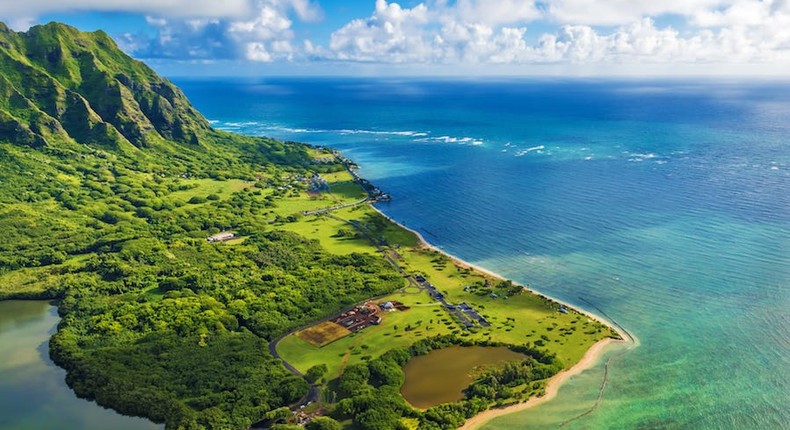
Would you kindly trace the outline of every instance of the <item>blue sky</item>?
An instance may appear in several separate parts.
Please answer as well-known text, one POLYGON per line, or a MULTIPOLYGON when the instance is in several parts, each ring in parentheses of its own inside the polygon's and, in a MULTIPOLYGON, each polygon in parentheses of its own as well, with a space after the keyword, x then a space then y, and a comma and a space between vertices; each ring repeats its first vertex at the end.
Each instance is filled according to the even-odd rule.
POLYGON ((48 21, 62 21, 84 30, 103 29, 113 36, 127 53, 149 62, 168 75, 346 74, 361 75, 758 75, 786 76, 790 59, 790 0, 422 0, 342 0, 47 0, 26 0, 0 3, 0 18, 18 31, 48 21))

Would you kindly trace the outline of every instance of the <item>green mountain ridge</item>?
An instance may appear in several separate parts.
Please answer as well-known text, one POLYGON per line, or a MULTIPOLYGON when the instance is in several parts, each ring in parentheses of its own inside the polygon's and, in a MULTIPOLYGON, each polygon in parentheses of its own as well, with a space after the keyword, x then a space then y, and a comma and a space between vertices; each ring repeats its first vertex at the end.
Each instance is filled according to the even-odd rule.
POLYGON ((100 145, 126 150, 163 144, 167 141, 197 146, 210 129, 208 122, 193 108, 180 90, 142 63, 122 53, 111 38, 104 32, 84 33, 63 24, 51 23, 31 28, 27 33, 18 33, 0 25, 0 62, 3 66, 0 78, 0 131, 16 143, 37 147, 71 141, 79 143, 100 145))

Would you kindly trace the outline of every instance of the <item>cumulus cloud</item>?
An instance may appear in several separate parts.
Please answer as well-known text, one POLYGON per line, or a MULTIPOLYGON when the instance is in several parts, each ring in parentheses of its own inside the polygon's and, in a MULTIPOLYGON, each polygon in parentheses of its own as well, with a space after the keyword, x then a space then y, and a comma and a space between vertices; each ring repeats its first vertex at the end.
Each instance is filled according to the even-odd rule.
POLYGON ((153 15, 191 17, 209 17, 214 18, 242 16, 250 11, 251 3, 247 0, 95 0, 5 0, 0 3, 0 16, 7 18, 36 16, 47 13, 86 11, 132 12, 153 15))
POLYGON ((372 61, 379 61, 380 57, 385 57, 394 62, 424 61, 431 58, 429 43, 423 39, 425 35, 422 26, 428 22, 427 9, 424 3, 410 9, 405 9, 396 3, 388 3, 384 0, 377 0, 373 15, 367 19, 357 19, 352 21, 332 34, 329 47, 339 60, 372 61))
POLYGON ((478 64, 611 63, 713 63, 790 62, 790 7, 786 0, 666 0, 661 2, 637 0, 546 0, 537 7, 535 3, 504 0, 500 2, 461 0, 451 3, 445 0, 404 8, 397 3, 378 0, 370 18, 354 20, 332 34, 328 50, 312 49, 327 58, 349 61, 399 63, 478 64), (667 14, 686 15, 689 24, 682 32, 670 26, 659 27, 651 16, 661 16, 667 14), (555 32, 536 35, 528 40, 528 26, 537 19, 564 22, 555 32))
POLYGON ((56 2, 49 0, 0 1, 0 15, 23 27, 41 13, 62 11, 93 10, 137 12, 145 14, 153 31, 122 35, 119 42, 127 51, 141 58, 242 59, 263 62, 300 60, 397 64, 479 65, 496 64, 604 64, 608 65, 659 64, 786 64, 790 62, 790 0, 429 0, 406 8, 399 1, 369 0, 373 10, 367 17, 351 20, 333 31, 322 44, 299 38, 293 28, 295 21, 314 22, 323 17, 317 0, 63 0, 56 2), (545 29, 536 34, 534 27, 545 29), (674 26, 656 23, 673 22, 674 26))
POLYGON ((664 15, 676 15, 690 17, 707 10, 723 7, 731 3, 732 0, 589 0, 548 0, 543 4, 548 17, 562 24, 577 25, 599 25, 612 26, 628 24, 646 17, 654 17, 664 15))
POLYGON ((238 56, 237 49, 227 35, 227 23, 221 20, 200 18, 186 19, 171 19, 147 17, 147 22, 155 29, 155 37, 148 34, 124 34, 116 38, 121 48, 141 58, 198 59, 230 59, 238 56))
POLYGON ((432 6, 440 18, 454 19, 464 22, 474 22, 494 26, 504 24, 509 24, 530 21, 541 18, 542 14, 535 2, 520 0, 500 0, 496 1, 486 0, 459 0, 452 4, 448 4, 446 0, 439 0, 432 6))
POLYGON ((306 0, 254 0, 249 5, 250 12, 243 16, 228 18, 190 18, 154 16, 147 17, 148 24, 156 30, 156 37, 145 34, 123 34, 118 42, 128 52, 142 58, 201 59, 207 60, 244 58, 251 61, 266 62, 292 59, 296 51, 291 44, 295 38, 291 16, 307 21, 320 19, 322 12, 317 5, 306 0))

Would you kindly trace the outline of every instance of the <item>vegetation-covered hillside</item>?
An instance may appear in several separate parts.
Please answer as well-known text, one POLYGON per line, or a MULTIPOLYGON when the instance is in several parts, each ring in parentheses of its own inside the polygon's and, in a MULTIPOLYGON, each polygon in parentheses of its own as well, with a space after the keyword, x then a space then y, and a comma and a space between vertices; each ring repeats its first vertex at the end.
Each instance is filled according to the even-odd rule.
POLYGON ((51 356, 68 371, 67 380, 77 393, 124 413, 144 416, 167 424, 168 428, 246 428, 274 409, 298 401, 309 391, 307 382, 291 374, 269 354, 266 342, 294 327, 321 318, 355 302, 402 287, 404 281, 382 258, 365 253, 332 254, 317 242, 277 227, 298 217, 301 206, 334 204, 302 198, 314 172, 345 172, 330 154, 299 144, 238 136, 214 130, 178 89, 143 64, 128 57, 102 32, 87 34, 57 23, 34 27, 25 33, 15 33, 0 23, 0 228, 5 234, 0 246, 0 298, 58 298, 62 321, 51 341, 51 356), (233 231, 239 238, 227 243, 210 243, 206 237, 224 230, 233 231))
POLYGON ((616 334, 601 324, 512 283, 484 274, 425 247, 413 233, 398 227, 365 203, 384 194, 351 173, 331 150, 261 138, 245 137, 214 130, 178 89, 143 64, 128 57, 102 32, 87 34, 56 23, 17 33, 0 24, 0 231, 0 298, 56 299, 62 320, 50 343, 50 356, 67 371, 67 381, 77 394, 124 413, 163 422, 168 429, 245 429, 257 421, 287 429, 310 420, 306 428, 393 429, 453 429, 488 406, 513 404, 543 393, 549 376, 576 363, 594 342, 616 334), (525 355, 523 361, 479 370, 461 400, 418 411, 398 391, 407 378, 402 366, 413 357, 450 345, 506 346, 525 355), (371 305, 327 319, 352 305, 380 296, 381 309, 371 305), (292 414, 287 407, 309 401, 317 402, 292 414), (269 351, 288 361, 288 368, 269 351))

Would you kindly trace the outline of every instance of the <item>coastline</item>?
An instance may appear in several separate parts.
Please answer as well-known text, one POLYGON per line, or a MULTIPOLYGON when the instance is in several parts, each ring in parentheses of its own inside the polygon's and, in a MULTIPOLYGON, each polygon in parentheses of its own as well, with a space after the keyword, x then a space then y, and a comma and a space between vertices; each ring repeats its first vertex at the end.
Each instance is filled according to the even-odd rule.
MULTIPOLYGON (((394 220, 372 204, 368 205, 385 218, 402 228, 415 234, 420 241, 422 246, 445 255, 453 261, 457 265, 478 271, 498 280, 510 280, 502 275, 469 262, 447 252, 428 242, 421 233, 394 220)), ((519 285, 524 288, 527 292, 545 297, 550 300, 582 314, 603 324, 616 332, 622 338, 619 340, 625 343, 631 342, 638 346, 637 339, 610 321, 598 314, 587 310, 581 309, 573 305, 520 284, 511 280, 515 285, 519 285)), ((611 340, 617 341, 615 338, 611 340)))
MULTIPOLYGON (((478 428, 492 419, 532 408, 549 401, 556 397, 561 386, 570 378, 594 366, 608 347, 615 344, 637 346, 638 340, 614 322, 607 319, 591 311, 580 309, 563 301, 521 285, 528 293, 540 295, 599 322, 608 327, 619 335, 621 339, 605 338, 592 345, 578 362, 568 369, 563 370, 550 378, 547 383, 544 396, 538 397, 533 397, 524 402, 500 408, 489 409, 478 414, 467 420, 458 430, 472 430, 478 428)), ((389 221, 416 235, 422 246, 440 253, 448 257, 457 265, 478 271, 495 279, 507 280, 507 278, 497 273, 471 263, 447 252, 429 243, 421 233, 396 221, 372 204, 368 205, 389 221)))
POLYGON ((551 377, 547 383, 544 396, 538 397, 532 397, 525 402, 512 405, 501 408, 489 409, 478 414, 467 420, 458 430, 472 430, 478 428, 493 419, 499 417, 526 410, 547 402, 555 398, 563 384, 573 376, 578 374, 594 366, 601 357, 607 346, 618 343, 625 345, 626 341, 609 338, 605 338, 595 343, 592 347, 588 349, 582 359, 569 369, 564 370, 551 377))

